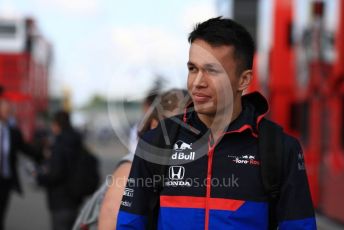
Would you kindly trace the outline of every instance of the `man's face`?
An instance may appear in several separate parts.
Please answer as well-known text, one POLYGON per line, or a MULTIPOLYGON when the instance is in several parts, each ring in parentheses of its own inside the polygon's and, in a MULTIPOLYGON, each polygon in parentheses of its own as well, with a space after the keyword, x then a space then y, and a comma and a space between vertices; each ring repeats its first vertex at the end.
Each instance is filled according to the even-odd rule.
POLYGON ((7 121, 9 119, 11 112, 10 106, 8 102, 4 100, 0 100, 0 120, 7 121))
POLYGON ((197 113, 208 115, 214 115, 218 112, 224 112, 225 109, 229 109, 233 104, 233 95, 235 95, 238 88, 239 78, 236 73, 237 69, 237 63, 234 58, 234 47, 225 45, 213 47, 203 40, 197 39, 191 45, 189 52, 188 70, 189 70, 187 85, 189 93, 191 96, 194 103, 194 107, 197 113))
POLYGON ((61 133, 61 130, 58 124, 57 123, 53 121, 51 124, 51 130, 54 135, 57 135, 61 133))

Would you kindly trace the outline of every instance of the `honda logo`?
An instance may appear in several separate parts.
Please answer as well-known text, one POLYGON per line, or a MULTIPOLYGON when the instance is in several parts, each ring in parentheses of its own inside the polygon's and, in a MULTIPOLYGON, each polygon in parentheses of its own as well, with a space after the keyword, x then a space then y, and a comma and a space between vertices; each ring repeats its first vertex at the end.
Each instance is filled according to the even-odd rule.
POLYGON ((172 180, 180 180, 184 178, 185 168, 182 166, 170 166, 169 171, 169 178, 172 180))

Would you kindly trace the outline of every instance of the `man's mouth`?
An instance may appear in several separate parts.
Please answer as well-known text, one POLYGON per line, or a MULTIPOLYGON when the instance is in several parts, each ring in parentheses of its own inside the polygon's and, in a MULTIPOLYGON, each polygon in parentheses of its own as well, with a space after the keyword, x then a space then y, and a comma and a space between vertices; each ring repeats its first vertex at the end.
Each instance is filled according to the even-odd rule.
POLYGON ((197 103, 202 103, 209 102, 211 98, 211 96, 201 93, 194 93, 192 94, 193 96, 194 102, 197 103))

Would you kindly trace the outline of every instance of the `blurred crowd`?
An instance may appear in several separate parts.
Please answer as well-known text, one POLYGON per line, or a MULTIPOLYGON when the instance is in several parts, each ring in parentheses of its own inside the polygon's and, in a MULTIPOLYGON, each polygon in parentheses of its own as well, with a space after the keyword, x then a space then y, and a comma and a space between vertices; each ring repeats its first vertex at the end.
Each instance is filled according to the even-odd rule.
POLYGON ((142 111, 144 115, 130 130, 128 153, 114 167, 113 175, 104 181, 100 181, 99 167, 97 155, 91 152, 84 142, 82 135, 72 125, 69 112, 62 110, 55 112, 49 120, 48 126, 41 121, 37 126, 33 141, 29 143, 25 141, 15 118, 15 114, 12 108, 11 101, 4 97, 0 97, 0 230, 3 230, 11 194, 14 191, 22 194, 20 179, 18 175, 18 154, 24 154, 33 162, 26 165, 26 171, 34 180, 37 185, 46 191, 47 204, 50 214, 51 228, 55 230, 86 229, 114 229, 116 225, 116 220, 122 196, 133 158, 138 139, 145 132, 156 127, 160 120, 182 113, 184 106, 192 101, 185 90, 173 89, 165 92, 151 90, 142 102, 142 111), (122 180, 122 183, 114 183, 122 180))

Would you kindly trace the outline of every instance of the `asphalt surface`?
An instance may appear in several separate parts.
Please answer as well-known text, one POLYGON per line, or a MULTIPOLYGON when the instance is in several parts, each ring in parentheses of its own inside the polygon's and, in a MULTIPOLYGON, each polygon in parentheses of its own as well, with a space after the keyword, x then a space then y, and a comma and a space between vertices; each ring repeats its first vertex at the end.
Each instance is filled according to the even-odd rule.
MULTIPOLYGON (((50 215, 46 203, 45 191, 36 186, 33 180, 26 174, 25 165, 27 164, 28 160, 23 157, 19 158, 19 172, 24 190, 24 196, 19 196, 15 193, 12 193, 6 220, 5 230, 50 230, 50 215)), ((127 153, 126 149, 122 144, 117 141, 112 141, 107 143, 87 143, 91 148, 99 157, 101 167, 101 171, 103 178, 112 173, 119 159, 127 153)))
MULTIPOLYGON (((47 230, 51 229, 50 226, 49 212, 46 206, 46 199, 44 191, 36 186, 31 178, 27 174, 25 170, 25 165, 28 159, 21 158, 19 170, 21 177, 25 193, 22 197, 15 194, 12 194, 6 221, 6 230, 47 230)), ((106 175, 111 174, 119 159, 126 154, 127 151, 123 145, 117 141, 113 141, 109 143, 87 143, 99 157, 101 164, 101 170, 104 179, 106 175)), ((325 217, 317 215, 318 230, 343 230, 344 226, 336 224, 325 217)))

